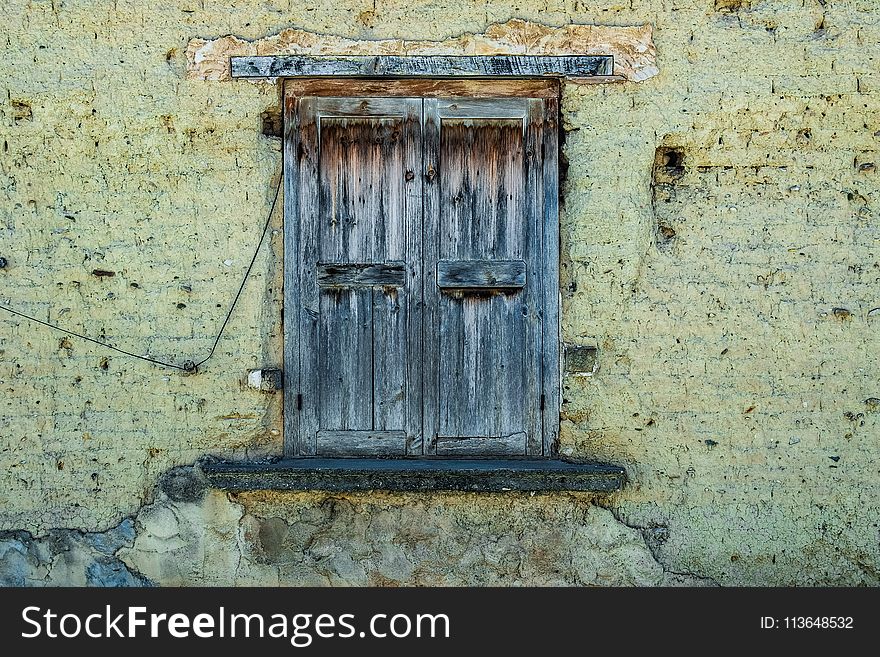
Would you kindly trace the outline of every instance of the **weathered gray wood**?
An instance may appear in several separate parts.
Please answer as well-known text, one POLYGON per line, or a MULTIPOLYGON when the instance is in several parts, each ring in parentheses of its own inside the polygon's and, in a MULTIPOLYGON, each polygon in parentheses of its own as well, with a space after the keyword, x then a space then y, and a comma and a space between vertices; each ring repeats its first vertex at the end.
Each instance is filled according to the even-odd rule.
POLYGON ((526 359, 525 374, 525 385, 522 396, 523 404, 527 407, 525 421, 527 437, 527 454, 531 456, 546 455, 543 446, 543 411, 541 407, 541 396, 543 392, 542 374, 543 322, 542 306, 547 282, 544 276, 542 254, 544 188, 543 183, 544 171, 543 167, 544 111, 545 104, 543 99, 529 99, 525 140, 526 162, 526 212, 527 222, 525 251, 527 255, 528 267, 534 274, 532 284, 527 287, 523 310, 525 327, 524 354, 526 359))
POLYGON ((377 430, 345 431, 319 430, 317 434, 317 456, 326 456, 343 457, 360 455, 383 456, 404 456, 406 452, 406 431, 385 431, 377 430))
POLYGON ((441 260, 437 266, 437 285, 441 288, 451 288, 504 289, 521 288, 526 285, 526 263, 521 260, 461 260, 455 261, 441 260))
POLYGON ((262 490, 315 490, 341 492, 375 490, 404 491, 426 491, 445 490, 482 492, 519 491, 547 491, 570 490, 608 493, 621 489, 627 480, 625 470, 618 466, 595 463, 575 463, 557 460, 499 459, 306 458, 283 460, 271 463, 253 463, 207 462, 199 465, 212 487, 233 491, 262 490))
POLYGON ((373 429, 373 371, 372 352, 373 320, 372 289, 336 290, 320 294, 320 341, 318 345, 319 377, 319 429, 346 430, 373 429))
POLYGON ((558 452, 558 439, 561 403, 560 374, 561 370, 560 347, 561 340, 559 314, 560 300, 559 279, 558 153, 559 109, 558 99, 547 99, 545 106, 543 153, 543 229, 542 242, 543 309, 542 390, 544 395, 543 428, 544 455, 555 456, 558 452))
POLYGON ((416 175, 407 175, 420 151, 421 100, 400 98, 300 98, 301 123, 315 126, 310 133, 301 133, 301 157, 307 154, 311 169, 301 169, 299 217, 300 239, 304 246, 299 264, 303 327, 300 345, 303 378, 310 376, 312 398, 303 398, 303 409, 315 414, 310 425, 300 430, 309 432, 314 446, 301 454, 358 454, 361 447, 347 439, 331 449, 326 442, 343 432, 391 431, 404 437, 390 452, 377 443, 378 453, 404 454, 408 431, 415 422, 414 441, 420 444, 420 417, 410 420, 413 404, 420 404, 421 380, 410 381, 407 374, 418 371, 410 363, 412 353, 419 357, 420 341, 408 345, 407 333, 410 323, 417 322, 421 275, 410 283, 417 294, 407 293, 408 280, 417 271, 409 263, 421 253, 410 254, 412 228, 420 219, 421 208, 407 188, 416 175))
POLYGON ((292 96, 369 97, 476 98, 530 97, 539 98, 558 97, 560 81, 556 78, 511 79, 497 78, 490 81, 482 79, 428 78, 323 78, 290 78, 285 81, 285 87, 292 96))
POLYGON ((376 264, 364 263, 333 264, 319 263, 317 267, 317 282, 320 287, 344 287, 348 288, 382 286, 403 287, 406 283, 406 275, 405 264, 401 262, 376 264))
POLYGON ((319 323, 320 301, 315 266, 319 260, 318 247, 320 201, 318 182, 318 118, 314 112, 314 99, 305 98, 299 100, 297 122, 299 129, 295 168, 298 186, 297 207, 288 227, 298 234, 297 266, 299 306, 290 307, 290 314, 299 316, 297 342, 300 366, 300 392, 297 398, 297 406, 299 410, 299 436, 295 438, 296 456, 314 455, 316 448, 316 435, 319 424, 319 383, 321 376, 319 361, 319 323))
POLYGON ((558 312, 558 266, 556 102, 536 98, 483 100, 444 98, 300 98, 287 94, 285 158, 292 161, 285 178, 285 253, 300 254, 285 275, 285 364, 290 385, 285 407, 285 454, 315 455, 318 431, 404 431, 407 455, 450 455, 456 448, 489 455, 499 436, 523 435, 525 455, 553 454, 558 431, 559 385, 558 312), (518 260, 517 271, 499 277, 525 285, 493 293, 490 286, 472 288, 463 296, 452 288, 441 294, 437 280, 489 281, 491 276, 442 272, 440 261, 495 262, 501 270, 518 260), (453 446, 436 436, 467 436, 477 441, 453 446), (328 389, 341 378, 352 384, 328 389))
MULTIPOLYGON (((522 265, 529 219, 525 185, 524 120, 528 107, 526 99, 469 100, 458 104, 442 98, 437 101, 439 169, 437 175, 439 186, 436 203, 426 221, 435 223, 436 250, 440 261, 497 261, 499 272, 509 268, 509 261, 520 261, 520 268, 512 277, 515 281, 526 273, 522 265)), ((438 396, 436 436, 481 437, 485 440, 467 443, 468 453, 494 453, 494 448, 510 454, 510 447, 503 444, 493 448, 493 436, 525 435, 527 406, 522 403, 526 380, 526 335, 523 311, 524 291, 515 287, 504 294, 441 294, 438 287, 425 293, 437 298, 437 332, 433 348, 437 350, 438 383, 434 394, 438 396)), ((435 448, 438 455, 463 446, 443 447, 438 437, 435 448)), ((446 265, 438 265, 438 276, 443 277, 446 265)), ((525 454, 524 442, 517 454, 525 454)), ((533 364, 537 354, 530 354, 533 364)))
MULTIPOLYGON (((423 331, 422 335, 423 353, 423 423, 424 455, 436 454, 436 438, 439 427, 439 342, 440 338, 439 307, 440 298, 437 293, 436 284, 431 275, 423 275, 423 331)), ((423 155, 422 172, 424 194, 423 239, 423 273, 435 272, 438 259, 437 241, 439 237, 440 187, 437 172, 440 166, 440 119, 438 111, 438 99, 428 98, 423 101, 423 155)))
MULTIPOLYGON (((385 350, 394 349, 405 352, 406 360, 400 371, 406 378, 404 427, 407 433, 407 454, 422 455, 424 451, 422 408, 423 402, 423 377, 424 373, 422 331, 422 300, 424 244, 422 231, 423 225, 423 178, 420 174, 423 163, 423 99, 411 99, 406 102, 403 130, 403 139, 406 145, 404 152, 404 217, 405 247, 408 279, 405 291, 406 317, 398 316, 396 332, 385 340, 385 350), (399 344, 399 335, 403 335, 404 345, 399 344)), ((397 367, 396 361, 386 357, 383 362, 389 367, 397 367)), ((380 398, 385 404, 390 387, 382 390, 380 398)), ((384 416, 375 426, 388 426, 384 416)), ((390 372, 384 380, 393 381, 390 372)))
POLYGON ((376 97, 361 98, 345 97, 322 97, 316 100, 316 107, 320 117, 329 121, 337 123, 341 126, 352 125, 361 125, 356 121, 352 122, 352 117, 371 117, 376 137, 391 142, 400 140, 400 124, 408 102, 420 102, 409 99, 376 97), (383 127, 388 128, 383 133, 383 127))
POLYGON ((438 99, 438 113, 442 119, 452 118, 502 120, 507 119, 522 121, 526 117, 527 108, 522 98, 493 98, 490 103, 485 99, 452 98, 452 99, 438 99))
MULTIPOLYGON (((407 386, 408 360, 406 339, 407 311, 401 306, 401 302, 406 302, 407 296, 394 287, 372 290, 373 315, 372 356, 373 375, 372 390, 373 399, 372 412, 372 428, 384 430, 403 430, 407 424, 407 386)), ((406 431, 400 431, 404 438, 401 442, 401 454, 405 453, 406 431)))
POLYGON ((299 290, 299 222, 298 209, 299 163, 297 157, 300 129, 298 119, 298 100, 285 86, 284 99, 284 164, 283 275, 284 307, 287 311, 283 316, 283 355, 286 384, 283 395, 283 454, 288 455, 304 454, 308 452, 306 436, 300 429, 300 411, 298 401, 301 397, 300 376, 300 326, 299 309, 301 305, 299 290))
POLYGON ((231 74, 233 78, 255 78, 337 76, 458 77, 529 77, 552 76, 585 77, 596 75, 611 75, 613 71, 613 57, 609 55, 573 55, 563 56, 529 55, 447 56, 440 55, 414 56, 379 55, 375 56, 346 56, 274 55, 270 56, 232 56, 231 61, 231 74))
POLYGON ((458 436, 438 436, 436 448, 438 456, 525 456, 527 439, 524 432, 503 436, 476 437, 458 436))

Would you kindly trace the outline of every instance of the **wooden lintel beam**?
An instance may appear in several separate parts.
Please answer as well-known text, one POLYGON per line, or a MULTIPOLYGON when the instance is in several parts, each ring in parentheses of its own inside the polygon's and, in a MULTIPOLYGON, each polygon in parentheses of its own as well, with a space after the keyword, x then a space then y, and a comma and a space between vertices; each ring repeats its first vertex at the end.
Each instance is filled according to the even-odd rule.
POLYGON ((611 75, 613 71, 613 55, 502 55, 480 56, 402 56, 390 55, 368 56, 341 56, 276 55, 272 56, 231 56, 231 74, 233 78, 264 78, 334 76, 347 77, 371 76, 406 77, 543 77, 547 76, 576 78, 611 75))

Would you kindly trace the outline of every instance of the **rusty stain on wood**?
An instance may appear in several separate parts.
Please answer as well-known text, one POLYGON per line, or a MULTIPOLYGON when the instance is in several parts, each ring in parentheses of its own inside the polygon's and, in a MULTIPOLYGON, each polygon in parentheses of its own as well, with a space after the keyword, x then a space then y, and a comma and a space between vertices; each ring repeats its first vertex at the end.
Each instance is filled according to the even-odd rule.
POLYGON ((492 80, 490 85, 484 80, 421 78, 403 79, 381 79, 357 78, 347 79, 318 77, 306 79, 290 79, 286 81, 285 88, 288 96, 353 96, 441 98, 458 97, 481 98, 527 97, 542 98, 558 97, 559 93, 559 81, 555 79, 492 80))

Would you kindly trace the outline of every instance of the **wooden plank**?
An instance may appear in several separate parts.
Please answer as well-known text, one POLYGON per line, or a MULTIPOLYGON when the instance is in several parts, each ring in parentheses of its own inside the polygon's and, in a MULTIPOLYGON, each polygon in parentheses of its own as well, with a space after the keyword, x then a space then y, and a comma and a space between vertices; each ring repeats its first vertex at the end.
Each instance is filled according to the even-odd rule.
POLYGON ((480 98, 528 97, 537 98, 559 97, 559 80, 554 78, 508 79, 501 78, 483 79, 425 78, 421 79, 367 78, 289 78, 284 82, 289 95, 302 96, 363 97, 480 98))
MULTIPOLYGON (((319 117, 334 120, 343 126, 347 125, 346 117, 369 117, 378 125, 382 125, 382 118, 387 119, 393 127, 391 133, 400 128, 407 99, 377 97, 371 98, 338 97, 321 97, 314 100, 316 111, 319 117)), ((391 135, 382 135, 377 132, 376 136, 385 139, 390 139, 391 135)), ((394 139, 399 139, 399 135, 394 139)))
POLYGON ((521 288, 526 285, 526 263, 521 260, 459 260, 455 261, 441 260, 437 265, 437 285, 441 288, 453 288, 502 289, 521 288))
POLYGON ((455 77, 531 77, 554 76, 582 77, 613 74, 613 57, 609 55, 525 55, 451 56, 446 55, 412 56, 381 55, 371 56, 349 56, 274 55, 270 56, 231 56, 231 74, 233 78, 256 78, 338 76, 455 77))
POLYGON ((299 350, 300 374, 300 390, 297 401, 299 409, 299 434, 295 439, 296 454, 300 456, 314 455, 316 448, 316 434, 318 429, 319 393, 319 363, 318 359, 320 298, 315 278, 318 255, 319 216, 320 208, 318 181, 318 123, 312 99, 301 99, 298 104, 299 143, 295 152, 298 184, 298 201, 295 214, 290 229, 296 231, 298 244, 297 256, 299 304, 291 309, 291 315, 298 314, 298 327, 297 346, 299 350))
POLYGON ((406 431, 381 431, 377 430, 355 431, 342 431, 320 430, 317 434, 317 455, 322 456, 332 456, 339 457, 364 455, 379 456, 404 456, 406 447, 406 431))
POLYGON ((284 174, 283 263, 283 281, 284 307, 288 312, 283 314, 283 358, 286 383, 283 394, 283 452, 286 457, 307 453, 304 435, 300 429, 300 413, 298 401, 301 397, 300 378, 300 323, 298 310, 300 306, 299 281, 299 226, 298 207, 299 165, 297 158, 299 141, 298 100, 285 84, 284 99, 284 174))
MULTIPOLYGON (((441 118, 441 170, 440 227, 439 244, 441 259, 458 260, 478 259, 495 260, 521 259, 523 255, 522 224, 523 160, 523 121, 519 119, 481 119, 462 121, 441 118)), ((489 109, 496 101, 479 101, 489 109)), ((521 113, 525 115, 525 100, 518 99, 523 109, 521 113)))
MULTIPOLYGON (((477 364, 471 356, 475 353, 474 349, 467 350, 474 345, 466 341, 466 319, 463 307, 464 300, 442 295, 439 300, 437 317, 438 329, 437 343, 430 346, 438 352, 437 363, 437 386, 433 393, 438 397, 438 424, 434 442, 436 450, 436 437, 442 434, 451 435, 465 435, 465 427, 484 421, 484 414, 480 413, 475 417, 468 417, 466 406, 468 399, 477 395, 479 373, 477 364)), ((487 396, 484 390, 479 390, 479 396, 485 406, 487 396)), ((479 429, 472 427, 468 433, 478 433, 479 429)), ((471 337, 479 329, 470 328, 471 337)), ((471 326, 480 326, 477 322, 471 320, 471 326)), ((432 292, 433 296, 438 296, 436 288, 432 292)))
POLYGON ((438 109, 441 119, 450 118, 482 118, 494 120, 508 119, 521 121, 525 118, 527 109, 522 98, 502 98, 492 99, 490 103, 483 99, 439 99, 438 104, 438 109))
POLYGON ((320 203, 320 258, 323 263, 372 263, 403 259, 403 253, 386 258, 387 244, 403 245, 402 213, 404 180, 401 134, 403 119, 400 99, 342 99, 322 98, 313 101, 320 120, 320 203))
MULTIPOLYGON (((404 427, 407 434, 407 454, 422 455, 424 447, 422 410, 424 365, 422 361, 423 346, 422 342, 423 230, 423 199, 424 187, 421 172, 422 165, 423 99, 415 98, 406 101, 406 112, 403 125, 404 157, 404 203, 403 216, 408 283, 405 287, 401 304, 405 312, 404 322, 405 330, 402 349, 405 353, 405 417, 404 427)), ((388 340, 400 351, 401 345, 396 340, 388 340)))
POLYGON ((525 203, 526 231, 526 252, 529 269, 535 274, 526 290, 523 310, 525 327, 524 350, 525 386, 522 397, 526 407, 525 424, 528 440, 526 451, 529 456, 543 456, 543 413, 541 407, 542 381, 543 315, 542 310, 544 282, 542 253, 544 178, 543 146, 544 99, 528 99, 528 118, 526 122, 525 145, 526 160, 525 165, 526 184, 525 203))
POLYGON ((561 294, 559 288, 559 266, 558 165, 559 145, 558 141, 559 119, 559 108, 558 99, 547 99, 545 106, 545 113, 543 147, 543 231, 542 240, 543 310, 542 387, 544 396, 543 429, 544 456, 553 456, 557 455, 561 405, 560 374, 561 369, 560 352, 561 337, 560 333, 559 312, 561 294))
MULTIPOLYGON (((423 454, 431 455, 436 453, 436 438, 439 428, 439 349, 440 339, 439 308, 440 296, 437 292, 436 284, 431 276, 423 275, 423 330, 422 334, 423 356, 423 454)), ((423 101, 423 155, 422 172, 424 196, 423 237, 423 272, 434 272, 438 261, 440 198, 440 187, 437 172, 440 166, 440 122, 437 99, 427 98, 423 101)))
POLYGON ((408 308, 404 306, 407 296, 395 288, 372 289, 373 318, 372 355, 373 378, 372 385, 372 428, 379 430, 402 430, 406 427, 407 404, 407 364, 406 331, 408 308))
POLYGON ((319 376, 319 429, 346 430, 372 429, 373 419, 373 309, 371 289, 339 289, 320 294, 320 341, 318 346, 319 376))
POLYGON ((404 262, 374 264, 368 263, 351 263, 339 264, 319 263, 317 267, 317 282, 320 287, 344 287, 348 288, 381 286, 402 287, 406 284, 406 271, 404 262))
POLYGON ((524 456, 526 452, 527 437, 523 431, 509 435, 484 437, 480 436, 471 437, 451 436, 437 436, 437 456, 524 456))
MULTIPOLYGON (((628 80, 624 75, 595 75, 583 78, 572 77, 570 81, 580 84, 602 84, 627 82, 628 80)), ((547 98, 558 97, 558 93, 555 97, 548 94, 547 98)))
MULTIPOLYGON (((482 286, 492 278, 524 286, 526 267, 523 261, 526 237, 524 123, 528 105, 526 99, 470 100, 463 104, 465 120, 450 116, 453 103, 443 99, 437 101, 441 124, 439 140, 439 212, 431 219, 438 224, 438 280, 448 282, 446 275, 482 286), (485 274, 441 262, 486 261, 485 274)), ((494 454, 490 437, 525 433, 523 395, 525 385, 524 356, 525 330, 523 312, 524 292, 516 286, 506 294, 487 294, 477 286, 467 296, 443 294, 439 300, 438 373, 438 435, 443 436, 480 436, 488 442, 470 443, 470 454, 482 446, 494 454)), ((438 438, 437 453, 443 452, 438 438)), ((509 447, 499 447, 507 454, 509 447)))
MULTIPOLYGON (((409 310, 415 301, 405 289, 408 235, 407 224, 407 150, 418 149, 418 138, 407 138, 407 117, 420 115, 420 100, 391 98, 326 98, 314 99, 315 112, 320 121, 320 195, 318 279, 322 289, 322 327, 326 317, 328 337, 320 349, 323 362, 320 430, 392 430, 405 433, 408 398, 406 387, 407 363, 406 330, 409 310)), ((347 444, 339 446, 335 453, 345 454, 347 444)), ((357 443, 349 446, 359 454, 357 443)))

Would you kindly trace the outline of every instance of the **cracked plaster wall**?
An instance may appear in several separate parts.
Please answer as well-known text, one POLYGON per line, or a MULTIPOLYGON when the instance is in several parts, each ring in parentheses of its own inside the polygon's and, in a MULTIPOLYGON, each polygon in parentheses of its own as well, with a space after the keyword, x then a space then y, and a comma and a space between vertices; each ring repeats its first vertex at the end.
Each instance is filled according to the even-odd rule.
POLYGON ((280 159, 280 143, 261 134, 261 113, 278 104, 277 90, 266 85, 187 80, 185 52, 190 39, 229 35, 255 40, 291 27, 350 38, 448 40, 516 17, 546 24, 652 25, 659 74, 639 84, 564 86, 565 174, 562 218, 563 336, 567 342, 598 347, 595 375, 565 378, 561 446, 567 455, 602 459, 627 466, 631 484, 614 496, 351 495, 272 494, 173 496, 155 484, 162 473, 209 453, 237 459, 280 452, 280 397, 245 388, 246 369, 280 363, 280 235, 273 231, 215 357, 194 377, 135 361, 7 316, 0 316, 0 520, 0 570, 5 583, 400 583, 877 584, 880 577, 880 455, 878 189, 880 10, 873 0, 634 1, 455 2, 240 2, 216 7, 183 0, 160 3, 10 0, 0 30, 0 258, 0 302, 126 348, 177 362, 205 356, 258 237, 280 159), (97 548, 94 537, 111 527, 112 547, 97 548))

